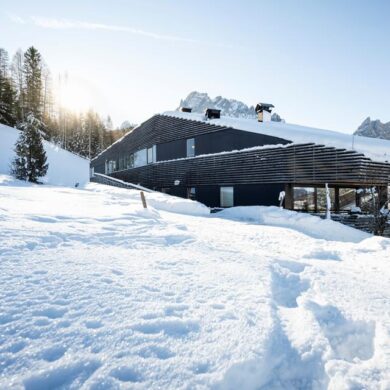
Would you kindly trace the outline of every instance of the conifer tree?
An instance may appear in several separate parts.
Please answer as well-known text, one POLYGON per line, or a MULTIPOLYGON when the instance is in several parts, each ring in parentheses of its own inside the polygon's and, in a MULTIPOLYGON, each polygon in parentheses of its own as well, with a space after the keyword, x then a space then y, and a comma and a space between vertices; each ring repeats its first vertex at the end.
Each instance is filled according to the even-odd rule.
POLYGON ((43 126, 42 122, 36 119, 32 113, 27 115, 26 121, 20 125, 21 134, 15 145, 16 156, 13 162, 11 173, 18 179, 37 183, 40 177, 42 177, 46 175, 48 167, 46 155, 43 147, 42 138, 40 130, 43 126))
POLYGON ((25 112, 31 112, 37 120, 42 120, 42 59, 40 53, 32 46, 25 52, 24 57, 23 71, 24 75, 24 96, 25 112))
POLYGON ((16 92, 9 74, 8 53, 4 49, 0 48, 0 122, 13 127, 16 123, 16 92))

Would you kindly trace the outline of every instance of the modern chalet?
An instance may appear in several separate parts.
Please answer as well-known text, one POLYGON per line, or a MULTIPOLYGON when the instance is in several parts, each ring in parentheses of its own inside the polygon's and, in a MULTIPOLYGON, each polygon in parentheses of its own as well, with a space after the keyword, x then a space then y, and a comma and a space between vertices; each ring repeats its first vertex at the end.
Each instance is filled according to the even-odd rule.
POLYGON ((220 116, 220 110, 208 109, 204 114, 192 113, 190 108, 155 115, 127 134, 91 161, 92 174, 99 173, 169 194, 198 200, 210 207, 220 208, 242 205, 279 205, 280 194, 284 193, 284 208, 313 212, 320 212, 326 209, 325 184, 329 186, 333 212, 345 211, 364 206, 367 195, 365 188, 377 187, 381 202, 385 202, 388 196, 390 173, 390 141, 348 135, 335 132, 270 121, 273 105, 261 103, 256 106, 257 119, 241 119, 220 116))

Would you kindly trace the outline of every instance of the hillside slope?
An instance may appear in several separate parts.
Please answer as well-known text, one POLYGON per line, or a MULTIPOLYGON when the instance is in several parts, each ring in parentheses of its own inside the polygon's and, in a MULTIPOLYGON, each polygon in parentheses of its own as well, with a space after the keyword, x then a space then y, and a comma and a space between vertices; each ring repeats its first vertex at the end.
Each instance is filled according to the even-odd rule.
MULTIPOLYGON (((58 185, 73 186, 77 183, 84 186, 89 180, 89 160, 78 156, 59 147, 49 142, 44 141, 44 146, 47 156, 49 167, 47 174, 41 181, 49 184, 58 185)), ((10 166, 15 154, 14 150, 16 141, 19 135, 19 131, 14 128, 0 124, 0 173, 6 174, 10 174, 10 166)))
POLYGON ((8 177, 0 177, 0 285, 0 388, 47 389, 51 388, 82 389, 276 389, 386 389, 389 383, 390 357, 390 267, 390 240, 371 236, 333 222, 272 207, 231 209, 210 216, 207 209, 198 203, 157 193, 146 194, 149 210, 142 209, 139 192, 91 184, 82 189, 30 185, 13 181, 8 177), (163 210, 175 210, 175 201, 187 207, 189 215, 170 213, 163 210))

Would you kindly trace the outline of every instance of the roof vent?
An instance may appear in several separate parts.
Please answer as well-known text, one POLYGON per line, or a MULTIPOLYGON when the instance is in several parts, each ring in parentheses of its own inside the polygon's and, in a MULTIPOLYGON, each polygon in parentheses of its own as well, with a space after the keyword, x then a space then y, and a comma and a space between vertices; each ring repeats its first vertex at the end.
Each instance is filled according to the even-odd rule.
POLYGON ((274 105, 266 103, 258 103, 255 108, 255 110, 258 116, 258 121, 261 122, 266 122, 271 121, 271 116, 272 108, 274 108, 274 105))
POLYGON ((192 112, 192 108, 186 107, 180 107, 180 110, 181 112, 190 113, 192 112))
POLYGON ((209 108, 207 108, 205 112, 205 115, 207 119, 219 119, 220 117, 221 110, 209 108))

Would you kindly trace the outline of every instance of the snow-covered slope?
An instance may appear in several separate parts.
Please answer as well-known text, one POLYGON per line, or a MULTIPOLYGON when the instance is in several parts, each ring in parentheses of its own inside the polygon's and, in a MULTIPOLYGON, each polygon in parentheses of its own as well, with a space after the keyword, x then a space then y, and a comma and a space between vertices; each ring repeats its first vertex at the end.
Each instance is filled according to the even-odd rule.
POLYGON ((205 208, 188 200, 187 215, 167 212, 179 199, 162 194, 146 193, 149 210, 143 210, 138 191, 89 184, 83 189, 42 186, 18 183, 7 177, 1 177, 0 182, 0 389, 212 389, 387 389, 389 384, 390 360, 390 240, 375 237, 343 227, 333 221, 321 226, 318 218, 270 208, 241 208, 210 216, 205 208))
MULTIPOLYGON (((207 120, 207 123, 231 127, 251 132, 279 137, 297 143, 314 143, 357 151, 363 153, 370 158, 377 161, 390 161, 390 141, 341 133, 333 131, 307 127, 279 122, 268 122, 260 123, 254 119, 235 118, 227 117, 222 117, 219 119, 207 120)), ((169 116, 198 121, 205 121, 204 115, 195 113, 189 113, 174 111, 170 111, 162 114, 169 116)))
MULTIPOLYGON (((89 161, 65 150, 49 142, 44 141, 44 146, 47 156, 47 160, 49 164, 49 168, 47 174, 41 181, 55 185, 60 185, 73 186, 77 183, 83 185, 89 181, 89 161)), ((0 173, 9 174, 10 170, 10 164, 15 156, 14 150, 16 141, 19 135, 19 131, 14 128, 0 124, 0 173)))

